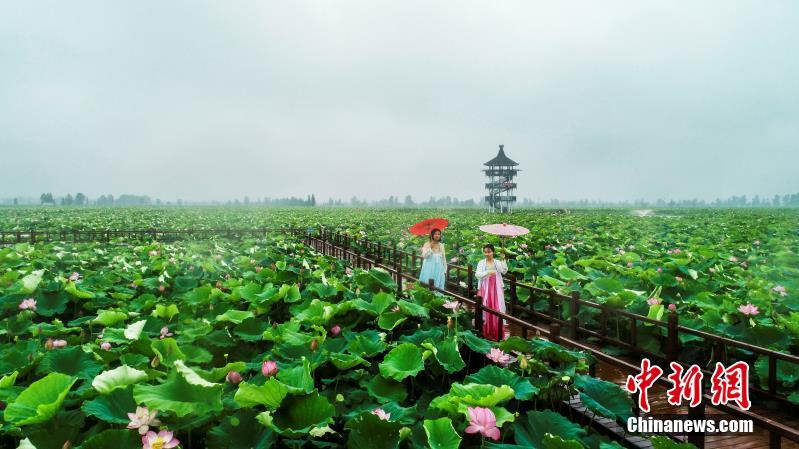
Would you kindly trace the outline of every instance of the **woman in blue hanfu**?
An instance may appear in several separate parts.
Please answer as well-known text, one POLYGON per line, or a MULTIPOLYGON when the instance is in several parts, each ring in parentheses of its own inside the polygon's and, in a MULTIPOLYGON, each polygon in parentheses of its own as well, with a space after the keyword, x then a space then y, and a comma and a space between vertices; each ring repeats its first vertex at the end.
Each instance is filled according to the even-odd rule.
POLYGON ((441 241, 442 234, 440 229, 435 228, 430 233, 429 240, 423 246, 421 250, 421 254, 423 258, 422 268, 419 277, 419 281, 426 286, 431 278, 435 287, 442 290, 445 288, 446 274, 446 259, 444 245, 441 241))

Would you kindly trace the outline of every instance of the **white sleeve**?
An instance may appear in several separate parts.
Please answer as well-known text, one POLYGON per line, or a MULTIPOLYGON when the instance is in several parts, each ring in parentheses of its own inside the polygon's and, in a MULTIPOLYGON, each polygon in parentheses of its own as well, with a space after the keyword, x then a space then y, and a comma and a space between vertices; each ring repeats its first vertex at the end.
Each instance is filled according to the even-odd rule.
POLYGON ((421 250, 421 253, 422 257, 426 259, 432 256, 433 252, 428 243, 425 243, 421 250))
POLYGON ((503 275, 507 273, 508 272, 508 268, 507 263, 503 260, 495 260, 495 264, 498 272, 503 275))
POLYGON ((486 266, 485 258, 478 263, 476 273, 475 271, 475 276, 476 276, 478 280, 481 280, 487 275, 486 266))

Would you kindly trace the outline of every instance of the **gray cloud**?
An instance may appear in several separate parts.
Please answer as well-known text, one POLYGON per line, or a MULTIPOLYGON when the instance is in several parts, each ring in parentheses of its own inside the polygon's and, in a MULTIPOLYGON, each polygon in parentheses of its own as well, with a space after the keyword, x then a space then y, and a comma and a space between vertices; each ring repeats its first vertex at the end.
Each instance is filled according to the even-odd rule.
POLYGON ((375 198, 392 195, 480 197, 482 163, 495 155, 497 143, 505 144, 508 155, 522 164, 519 195, 537 198, 653 199, 658 197, 699 198, 759 193, 767 195, 799 191, 799 57, 799 5, 791 1, 632 2, 488 2, 356 1, 259 2, 143 1, 125 4, 96 1, 74 2, 11 2, 0 8, 0 196, 37 195, 41 192, 141 193, 164 198, 214 199, 299 195, 375 198))

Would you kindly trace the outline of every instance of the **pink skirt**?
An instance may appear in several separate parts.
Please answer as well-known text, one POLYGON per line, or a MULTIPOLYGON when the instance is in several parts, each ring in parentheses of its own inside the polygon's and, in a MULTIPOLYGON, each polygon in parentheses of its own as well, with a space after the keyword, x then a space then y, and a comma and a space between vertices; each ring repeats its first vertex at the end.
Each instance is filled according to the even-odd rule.
MULTIPOLYGON (((498 287, 496 279, 496 275, 490 275, 483 279, 480 287, 479 294, 483 299, 483 305, 488 308, 505 313, 504 294, 498 287)), ((483 314, 483 336, 488 339, 498 341, 505 338, 505 331, 502 320, 494 314, 484 311, 483 314)))

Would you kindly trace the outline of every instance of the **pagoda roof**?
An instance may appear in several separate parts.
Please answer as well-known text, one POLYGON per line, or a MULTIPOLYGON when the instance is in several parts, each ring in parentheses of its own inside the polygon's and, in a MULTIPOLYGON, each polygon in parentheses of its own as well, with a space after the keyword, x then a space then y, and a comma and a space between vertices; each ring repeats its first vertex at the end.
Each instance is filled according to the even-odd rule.
POLYGON ((516 166, 520 164, 512 160, 505 155, 504 150, 504 145, 499 145, 499 151, 496 157, 483 164, 489 166, 516 166))

